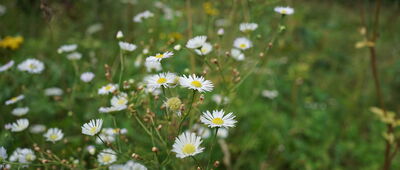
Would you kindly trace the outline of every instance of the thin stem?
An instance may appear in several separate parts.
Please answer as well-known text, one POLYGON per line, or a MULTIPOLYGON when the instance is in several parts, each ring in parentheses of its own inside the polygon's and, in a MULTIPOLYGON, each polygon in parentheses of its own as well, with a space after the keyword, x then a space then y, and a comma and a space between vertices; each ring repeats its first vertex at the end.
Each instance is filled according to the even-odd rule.
POLYGON ((209 166, 211 162, 213 149, 214 145, 215 145, 218 132, 219 128, 217 127, 215 131, 215 132, 211 146, 210 150, 209 159, 208 161, 206 170, 208 170, 209 166))
POLYGON ((194 103, 196 92, 196 90, 193 90, 193 93, 192 98, 190 103, 188 112, 185 114, 181 121, 179 125, 178 131, 178 135, 180 134, 182 129, 182 125, 183 123, 190 113, 192 108, 193 103, 194 103))
POLYGON ((118 134, 117 135, 119 136, 116 137, 117 147, 118 151, 121 152, 120 137, 120 130, 117 126, 117 124, 116 120, 115 115, 112 115, 113 122, 115 130, 117 130, 118 134))
POLYGON ((121 85, 121 84, 124 68, 124 56, 122 50, 120 50, 120 68, 119 83, 120 87, 121 85))
POLYGON ((200 167, 200 170, 201 168, 200 164, 197 159, 193 156, 190 156, 194 161, 197 167, 200 167))

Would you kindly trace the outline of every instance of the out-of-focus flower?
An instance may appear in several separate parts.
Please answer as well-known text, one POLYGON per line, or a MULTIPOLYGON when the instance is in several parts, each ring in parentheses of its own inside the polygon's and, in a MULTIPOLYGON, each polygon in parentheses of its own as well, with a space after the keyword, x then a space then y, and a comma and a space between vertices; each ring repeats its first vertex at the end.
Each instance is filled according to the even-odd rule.
POLYGON ((0 67, 0 72, 3 72, 9 69, 13 66, 15 62, 12 60, 7 63, 1 66, 0 67))
POLYGON ((32 125, 29 129, 30 132, 34 134, 36 134, 44 132, 46 130, 46 126, 41 124, 36 124, 32 125))
POLYGON ((61 96, 63 94, 63 90, 57 87, 50 87, 52 88, 48 88, 44 90, 44 94, 47 96, 61 96))
POLYGON ((249 32, 253 31, 258 28, 258 24, 254 23, 241 23, 240 26, 240 31, 245 32, 249 32))
POLYGON ((267 98, 272 99, 276 98, 279 94, 280 93, 276 90, 263 90, 262 92, 262 96, 267 98))
POLYGON ((245 59, 245 55, 239 50, 235 48, 232 48, 230 53, 232 58, 233 58, 238 61, 243 61, 245 59))
POLYGON ((66 56, 67 59, 72 60, 80 60, 82 58, 82 54, 78 52, 74 52, 69 54, 66 56))
POLYGON ((116 38, 119 39, 123 38, 124 36, 122 31, 120 30, 119 30, 116 35, 116 38))
POLYGON ((14 108, 12 111, 12 114, 15 116, 22 116, 28 113, 29 109, 28 107, 16 107, 18 108, 14 108))
POLYGON ((96 151, 96 149, 94 145, 90 145, 86 147, 86 150, 90 153, 88 154, 94 155, 96 151))
POLYGON ((13 104, 25 98, 25 96, 23 95, 18 95, 20 96, 13 97, 5 102, 5 105, 8 105, 13 104))
POLYGON ((234 41, 233 46, 239 49, 244 50, 248 49, 252 47, 252 42, 248 39, 244 37, 239 37, 241 38, 236 38, 234 41))
POLYGON ((144 20, 142 19, 147 19, 155 16, 154 15, 152 12, 151 12, 147 10, 143 12, 136 15, 133 19, 133 21, 137 23, 140 23, 144 20))
POLYGON ((199 49, 195 49, 195 52, 199 55, 205 55, 209 54, 212 50, 212 46, 211 44, 206 42, 207 43, 204 43, 202 47, 199 49))
POLYGON ((146 62, 159 62, 163 59, 169 58, 173 56, 174 53, 172 52, 167 51, 167 52, 162 53, 158 53, 154 56, 151 56, 146 58, 146 62))
MULTIPOLYGON (((0 148, 0 161, 6 160, 8 156, 7 153, 6 149, 2 146, 0 148)), ((1 164, 0 167, 1 169, 1 164)))
POLYGON ((212 3, 210 2, 207 2, 203 3, 203 8, 205 13, 209 15, 214 16, 218 15, 219 13, 218 9, 214 8, 212 3))
POLYGON ((40 61, 36 59, 30 58, 28 59, 27 59, 18 65, 18 69, 21 71, 27 71, 28 73, 35 74, 40 74, 44 69, 44 64, 40 61))
POLYGON ((5 6, 1 5, 0 6, 0 16, 4 15, 6 13, 7 9, 5 6))
POLYGON ((60 129, 56 128, 51 128, 43 135, 46 139, 46 141, 49 141, 55 143, 55 142, 60 140, 62 139, 64 135, 60 129))
POLYGON ((208 111, 202 113, 204 114, 200 117, 200 121, 206 125, 207 125, 212 128, 217 127, 222 127, 226 128, 235 127, 236 120, 234 120, 235 116, 231 113, 225 114, 224 110, 213 110, 212 113, 208 111))
POLYGON ((95 24, 94 24, 88 27, 86 31, 87 34, 90 35, 98 32, 102 30, 103 29, 103 25, 101 23, 97 23, 95 24))
POLYGON ((182 103, 182 101, 177 97, 170 97, 172 98, 168 98, 164 103, 167 109, 174 112, 178 112, 178 116, 180 116, 180 110, 182 103))
POLYGON ((137 47, 136 45, 126 42, 121 41, 120 40, 119 45, 122 50, 131 52, 135 50, 137 47))
POLYGON ((283 15, 290 15, 294 13, 294 9, 290 7, 285 7, 277 6, 279 7, 276 7, 275 6, 274 11, 283 15))
POLYGON ((191 89, 196 90, 200 92, 207 92, 212 91, 214 86, 211 81, 207 80, 200 76, 198 78, 195 74, 187 76, 185 75, 182 77, 180 77, 179 81, 181 85, 182 86, 191 89))
POLYGON ((34 151, 28 148, 17 148, 12 154, 9 158, 9 161, 12 162, 18 162, 24 164, 22 167, 26 167, 30 166, 28 164, 32 162, 36 159, 36 154, 35 156, 34 151))
POLYGON ((201 137, 198 136, 194 133, 188 132, 184 132, 175 139, 175 143, 173 145, 173 149, 172 151, 176 153, 176 157, 180 158, 184 158, 189 156, 193 156, 202 152, 203 152, 204 148, 200 147, 200 145, 202 142, 201 137))
POLYGON ((211 133, 210 129, 206 127, 204 127, 199 124, 194 124, 191 129, 191 131, 195 132, 195 133, 203 138, 207 138, 210 137, 211 133))
POLYGON ((106 95, 107 94, 112 93, 118 89, 118 85, 116 84, 109 84, 107 85, 102 87, 98 90, 98 94, 102 95, 106 95))
POLYGON ((93 119, 92 121, 91 119, 89 123, 85 123, 81 128, 82 128, 82 133, 88 135, 93 136, 100 132, 101 128, 102 128, 103 120, 101 119, 93 119))
POLYGON ((6 129, 11 129, 12 132, 20 132, 26 129, 29 125, 29 120, 27 119, 19 119, 15 122, 10 124, 10 126, 7 126, 6 129))
POLYGON ((147 61, 146 60, 145 65, 147 72, 151 72, 153 70, 157 71, 161 71, 162 69, 161 63, 156 61, 147 61))
POLYGON ((228 97, 217 94, 214 94, 212 97, 212 99, 215 103, 219 105, 223 104, 227 104, 229 103, 229 99, 228 97))
POLYGON ((204 44, 205 42, 206 44, 207 36, 197 36, 193 38, 188 41, 186 45, 187 48, 196 49, 202 47, 204 44))
POLYGON ((105 149, 103 150, 98 154, 97 159, 99 163, 99 164, 104 165, 108 165, 114 163, 117 159, 116 152, 111 149, 105 149))
POLYGON ((217 136, 220 138, 227 138, 229 134, 229 131, 225 128, 219 128, 218 131, 217 136))
POLYGON ((0 40, 0 47, 5 48, 9 48, 13 50, 14 50, 18 49, 21 45, 23 43, 24 39, 22 36, 16 36, 14 37, 10 36, 6 36, 5 38, 0 40))
POLYGON ((127 96, 128 97, 126 93, 121 93, 115 96, 113 96, 113 98, 111 100, 111 105, 115 107, 127 107, 128 100, 127 96))
POLYGON ((87 82, 85 83, 92 81, 95 76, 95 74, 91 72, 85 72, 80 75, 80 79, 84 82, 87 82))
POLYGON ((77 44, 66 44, 68 45, 63 45, 60 47, 59 47, 57 51, 59 54, 64 53, 72 52, 76 50, 78 46, 77 44))
POLYGON ((181 46, 182 45, 178 44, 173 47, 174 49, 174 50, 178 51, 181 50, 181 46))
POLYGON ((224 35, 224 31, 225 32, 223 28, 219 28, 217 32, 218 35, 220 36, 224 35))

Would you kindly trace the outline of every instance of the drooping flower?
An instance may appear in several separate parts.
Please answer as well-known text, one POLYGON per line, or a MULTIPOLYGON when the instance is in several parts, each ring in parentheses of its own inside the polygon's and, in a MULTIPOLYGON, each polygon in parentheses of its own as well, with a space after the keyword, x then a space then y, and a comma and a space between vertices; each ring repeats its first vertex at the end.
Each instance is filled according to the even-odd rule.
POLYGON ((13 104, 25 98, 25 96, 23 95, 18 95, 20 96, 13 97, 5 102, 5 105, 8 105, 13 104))
POLYGON ((98 154, 97 159, 99 163, 99 164, 104 165, 108 165, 114 163, 117 159, 116 152, 111 149, 105 149, 103 150, 98 154))
POLYGON ((27 59, 18 65, 18 69, 21 71, 25 71, 32 74, 40 74, 44 69, 44 64, 40 61, 36 59, 30 58, 28 59, 27 59))
POLYGON ((207 39, 207 36, 197 36, 191 39, 187 42, 186 47, 192 49, 197 49, 203 46, 207 39))
POLYGON ((200 76, 198 78, 195 74, 188 76, 184 75, 183 77, 180 77, 179 81, 181 85, 182 86, 191 89, 196 90, 200 92, 207 92, 212 91, 214 86, 211 81, 207 80, 200 76))
POLYGON ((169 58, 173 56, 174 53, 172 52, 167 51, 167 52, 162 53, 158 53, 154 56, 151 56, 146 58, 146 62, 159 62, 163 59, 169 58))
POLYGON ((240 26, 240 31, 244 32, 248 32, 253 31, 258 28, 258 24, 254 23, 241 23, 240 26))
POLYGON ((239 49, 244 50, 248 49, 252 47, 252 42, 248 39, 244 37, 238 37, 240 38, 236 38, 234 41, 233 46, 239 49))
POLYGON ((203 114, 200 118, 200 121, 205 124, 212 128, 217 127, 223 127, 225 128, 234 127, 236 122, 238 121, 234 120, 235 116, 231 113, 225 114, 224 110, 213 110, 211 114, 209 111, 203 112, 203 114))
POLYGON ((49 141, 55 143, 55 142, 60 140, 62 139, 64 135, 60 129, 56 128, 51 128, 43 135, 46 139, 46 141, 49 141))
POLYGON ((16 107, 18 108, 14 108, 12 111, 12 114, 15 116, 22 116, 26 114, 28 114, 26 113, 30 110, 29 109, 28 107, 16 107))
POLYGON ((91 72, 85 72, 80 75, 80 79, 84 82, 88 83, 88 82, 92 81, 95 76, 95 74, 91 72))
POLYGON ((205 149, 199 146, 202 142, 202 139, 194 133, 188 132, 184 132, 175 139, 175 144, 174 142, 172 151, 176 153, 176 157, 180 158, 184 158, 189 156, 193 156, 200 153, 205 149))
POLYGON ((294 13, 294 9, 290 7, 285 7, 277 6, 279 7, 275 7, 274 10, 274 11, 283 15, 292 15, 294 13))
POLYGON ((102 119, 91 119, 89 123, 85 123, 81 128, 82 128, 82 133, 88 135, 93 136, 100 132, 100 131, 102 127, 103 121, 102 119))

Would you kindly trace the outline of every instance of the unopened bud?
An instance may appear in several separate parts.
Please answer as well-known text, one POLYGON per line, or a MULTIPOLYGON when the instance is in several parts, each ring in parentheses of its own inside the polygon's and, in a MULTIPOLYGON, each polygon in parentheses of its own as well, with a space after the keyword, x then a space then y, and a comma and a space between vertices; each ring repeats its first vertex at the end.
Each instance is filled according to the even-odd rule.
POLYGON ((137 160, 141 158, 140 157, 138 154, 134 153, 131 155, 132 158, 137 160))
POLYGON ((218 60, 216 58, 212 58, 211 61, 213 64, 218 64, 218 60))
POLYGON ((213 166, 217 168, 218 166, 219 168, 220 162, 219 161, 215 161, 213 165, 213 166))
POLYGON ((156 147, 152 147, 152 152, 158 152, 158 148, 156 147))

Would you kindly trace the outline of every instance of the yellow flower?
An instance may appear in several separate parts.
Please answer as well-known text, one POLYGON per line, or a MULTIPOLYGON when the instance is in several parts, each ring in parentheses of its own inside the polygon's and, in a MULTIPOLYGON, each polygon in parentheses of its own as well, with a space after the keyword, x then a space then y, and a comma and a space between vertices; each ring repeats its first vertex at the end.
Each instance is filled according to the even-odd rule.
POLYGON ((24 40, 22 36, 10 37, 12 36, 8 36, 4 38, 5 39, 0 40, 0 47, 5 48, 9 48, 13 50, 14 50, 18 49, 24 40))
POLYGON ((211 2, 206 2, 204 3, 203 4, 203 8, 206 14, 213 16, 215 16, 219 14, 219 11, 215 8, 213 6, 211 2))

